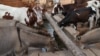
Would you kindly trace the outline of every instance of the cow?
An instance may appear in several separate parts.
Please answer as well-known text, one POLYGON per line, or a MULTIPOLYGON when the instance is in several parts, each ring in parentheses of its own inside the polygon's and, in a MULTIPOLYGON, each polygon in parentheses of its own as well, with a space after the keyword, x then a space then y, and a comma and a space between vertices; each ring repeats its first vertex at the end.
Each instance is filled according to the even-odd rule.
POLYGON ((97 22, 96 28, 97 26, 97 28, 100 27, 100 17, 97 22))
POLYGON ((60 3, 56 3, 53 8, 51 14, 53 16, 57 14, 62 13, 64 9, 62 5, 60 3))
POLYGON ((53 8, 52 10, 52 14, 51 12, 52 16, 53 16, 57 14, 60 14, 58 13, 59 11, 61 15, 62 13, 64 16, 69 13, 73 10, 78 7, 83 7, 81 5, 89 0, 74 0, 76 1, 72 4, 68 4, 62 5, 60 3, 56 3, 53 8))
POLYGON ((40 19, 36 21, 39 22, 36 24, 41 25, 43 24, 43 20, 42 15, 44 12, 43 10, 45 9, 39 4, 41 3, 36 3, 35 7, 34 5, 34 10, 36 11, 37 19, 40 19))
POLYGON ((43 22, 42 18, 43 20, 42 15, 42 14, 35 9, 34 6, 22 7, 14 7, 2 4, 0 4, 0 19, 4 19, 2 18, 7 19, 11 19, 16 20, 28 26, 32 26, 31 27, 33 26, 42 25, 44 24, 39 22, 43 22), (42 16, 40 17, 37 16, 42 16), (37 15, 37 13, 38 13, 38 14, 37 15), (40 18, 41 18, 41 19, 40 20, 40 18))
POLYGON ((76 26, 78 22, 85 22, 89 20, 90 19, 92 20, 90 20, 93 24, 93 19, 95 15, 97 15, 98 12, 97 11, 98 8, 100 8, 100 2, 97 0, 91 0, 93 1, 88 1, 87 4, 87 6, 85 7, 73 10, 72 12, 67 15, 66 16, 63 20, 62 20, 57 24, 61 27, 64 26, 68 25, 67 26, 71 23, 72 23, 76 26))

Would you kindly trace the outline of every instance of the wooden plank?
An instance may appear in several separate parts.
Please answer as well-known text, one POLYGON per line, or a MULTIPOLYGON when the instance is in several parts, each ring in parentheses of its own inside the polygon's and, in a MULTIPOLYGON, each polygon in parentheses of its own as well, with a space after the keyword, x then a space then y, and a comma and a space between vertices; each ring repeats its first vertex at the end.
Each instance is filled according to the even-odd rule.
POLYGON ((32 52, 34 53, 27 55, 30 56, 39 56, 39 52, 32 52))
POLYGON ((29 27, 26 25, 19 23, 18 24, 17 22, 16 27, 21 29, 24 30, 28 31, 29 32, 35 33, 46 36, 50 36, 50 34, 44 29, 38 29, 30 27, 29 27))
POLYGON ((0 22, 0 27, 6 27, 15 26, 17 22, 18 21, 11 20, 7 20, 1 19, 0 22))
POLYGON ((73 56, 71 52, 67 51, 57 51, 55 52, 53 54, 53 52, 41 53, 40 52, 40 56, 73 56))
POLYGON ((74 0, 60 0, 60 3, 63 5, 70 4, 74 3, 74 0))
POLYGON ((51 52, 47 52, 49 53, 40 53, 40 56, 57 56, 59 55, 51 52))
POLYGON ((88 56, 96 56, 93 52, 88 49, 83 49, 83 52, 88 56))
POLYGON ((58 22, 59 22, 65 17, 63 15, 59 14, 55 15, 52 17, 58 22))
POLYGON ((56 14, 62 19, 66 16, 64 16, 61 14, 56 14))
POLYGON ((100 49, 100 43, 97 43, 95 44, 96 48, 100 49))
POLYGON ((32 47, 43 48, 44 47, 51 48, 48 50, 53 50, 54 48, 53 47, 55 46, 50 43, 53 42, 53 39, 50 37, 38 34, 34 33, 24 30, 21 29, 20 31, 20 35, 21 41, 25 43, 27 46, 32 47))
POLYGON ((37 33, 38 31, 38 30, 28 27, 26 27, 28 26, 20 23, 17 23, 16 26, 17 27, 24 30, 31 32, 37 33))
POLYGON ((64 31, 67 35, 68 33, 70 34, 74 37, 70 39, 75 40, 77 35, 79 32, 77 31, 73 28, 69 26, 70 27, 64 27, 64 30, 66 31, 64 31))
MULTIPOLYGON (((0 26, 0 56, 5 56, 7 54, 11 53, 12 50, 13 52, 13 50, 17 52, 18 52, 22 49, 20 49, 20 45, 19 38, 17 32, 16 27, 12 26, 4 27, 5 26, 0 26)), ((9 21, 9 23, 10 23, 10 22, 9 21)))
POLYGON ((90 48, 93 53, 97 56, 100 56, 100 49, 96 48, 90 48))
POLYGON ((65 55, 66 56, 75 56, 68 50, 64 50, 63 52, 65 55))
POLYGON ((76 43, 72 43, 74 42, 70 40, 72 39, 69 39, 67 35, 59 28, 51 16, 51 15, 46 12, 45 15, 47 19, 50 23, 54 29, 56 33, 57 33, 59 37, 64 43, 66 47, 68 47, 69 50, 76 56, 87 56, 74 44, 76 43))
POLYGON ((54 18, 54 20, 58 22, 60 22, 62 19, 56 15, 52 17, 54 18))
POLYGON ((3 4, 16 7, 21 7, 25 6, 24 2, 23 2, 20 0, 0 0, 0 4, 3 4))
POLYGON ((66 51, 62 51, 50 52, 33 52, 30 54, 28 55, 31 56, 73 56, 71 52, 67 50, 66 51))
POLYGON ((41 48, 30 47, 28 48, 29 54, 30 54, 38 52, 38 53, 43 51, 42 50, 41 48))

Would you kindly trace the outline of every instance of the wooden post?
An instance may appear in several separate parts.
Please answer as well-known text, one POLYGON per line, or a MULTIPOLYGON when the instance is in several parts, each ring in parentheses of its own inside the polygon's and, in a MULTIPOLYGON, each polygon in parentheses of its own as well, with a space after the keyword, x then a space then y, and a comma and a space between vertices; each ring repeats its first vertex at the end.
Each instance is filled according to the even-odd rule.
POLYGON ((87 56, 78 48, 79 47, 74 44, 76 43, 72 43, 74 42, 70 40, 72 39, 69 39, 67 35, 61 30, 62 29, 58 27, 57 24, 53 19, 50 14, 46 12, 45 15, 47 19, 50 23, 54 29, 56 33, 57 33, 60 39, 62 40, 66 47, 68 47, 69 50, 76 56, 87 56))

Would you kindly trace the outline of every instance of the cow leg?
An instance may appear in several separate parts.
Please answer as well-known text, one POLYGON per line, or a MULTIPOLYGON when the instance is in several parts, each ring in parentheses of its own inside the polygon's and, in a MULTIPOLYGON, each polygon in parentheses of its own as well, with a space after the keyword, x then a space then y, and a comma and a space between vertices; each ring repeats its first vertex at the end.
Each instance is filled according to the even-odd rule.
POLYGON ((95 26, 97 26, 97 22, 100 17, 100 13, 99 9, 96 9, 96 19, 95 26))
POLYGON ((65 24, 68 17, 68 15, 66 15, 64 19, 62 19, 59 23, 58 21, 58 26, 61 27, 67 25, 65 24))
POLYGON ((73 10, 72 12, 67 14, 65 18, 58 23, 58 24, 60 27, 65 26, 69 26, 70 23, 72 23, 76 24, 77 20, 76 22, 77 15, 73 10))
POLYGON ((62 14, 64 16, 68 15, 67 14, 67 12, 63 11, 62 14))
POLYGON ((100 18, 97 20, 96 27, 100 27, 100 18))
POLYGON ((94 25, 94 19, 95 15, 92 15, 89 19, 89 26, 90 24, 89 28, 90 30, 93 29, 94 25))

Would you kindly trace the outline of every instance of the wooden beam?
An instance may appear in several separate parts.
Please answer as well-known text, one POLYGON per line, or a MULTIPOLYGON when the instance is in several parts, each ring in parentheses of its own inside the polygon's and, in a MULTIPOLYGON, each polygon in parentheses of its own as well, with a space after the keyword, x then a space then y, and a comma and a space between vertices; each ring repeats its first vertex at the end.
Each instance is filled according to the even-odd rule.
POLYGON ((17 27, 24 30, 35 33, 39 33, 37 32, 39 31, 33 28, 29 27, 26 25, 19 23, 17 23, 16 26, 17 27))
POLYGON ((69 50, 76 56, 86 56, 75 44, 74 42, 73 44, 73 40, 72 42, 68 37, 61 29, 61 28, 58 27, 57 24, 52 18, 50 14, 46 12, 45 15, 47 19, 50 23, 58 35, 60 39, 64 42, 65 46, 68 47, 69 50))
POLYGON ((89 49, 83 49, 82 51, 88 56, 97 56, 89 49))
POLYGON ((29 26, 19 23, 17 23, 16 26, 18 28, 31 32, 35 33, 46 36, 50 36, 50 35, 46 30, 33 28, 31 27, 27 27, 29 26))
POLYGON ((8 20, 0 19, 0 27, 8 27, 15 26, 16 25, 17 21, 12 20, 8 20))
POLYGON ((33 52, 28 56, 73 56, 71 52, 70 54, 70 51, 66 50, 67 51, 57 51, 53 53, 54 52, 33 52))

